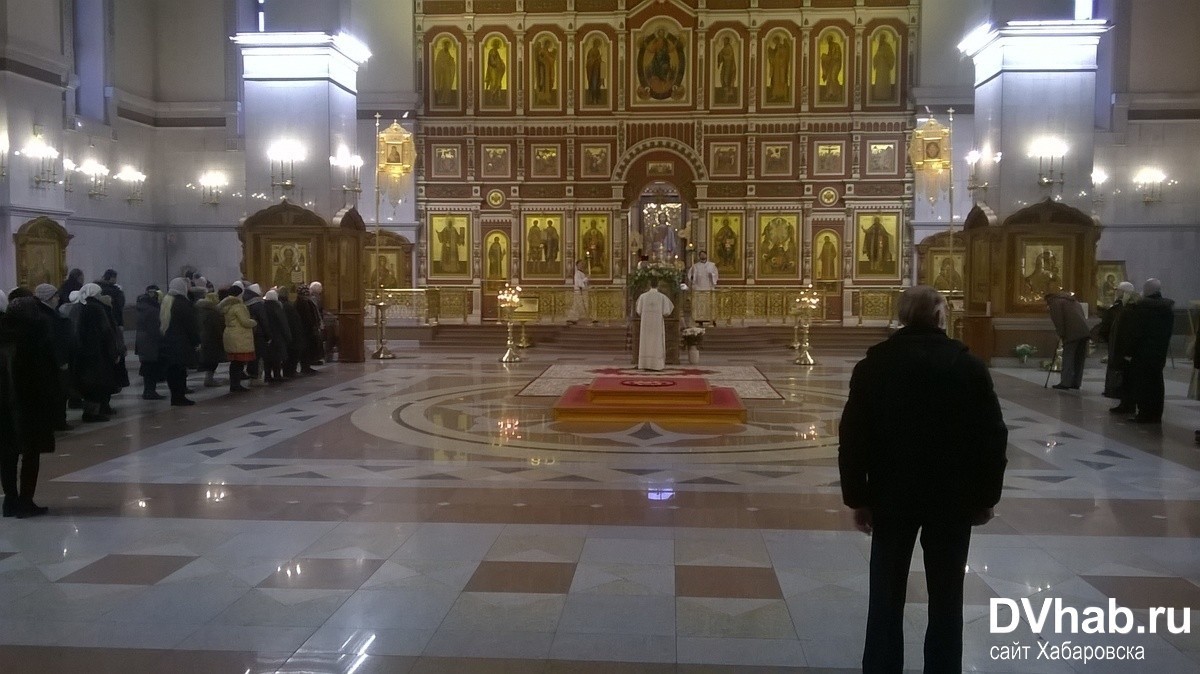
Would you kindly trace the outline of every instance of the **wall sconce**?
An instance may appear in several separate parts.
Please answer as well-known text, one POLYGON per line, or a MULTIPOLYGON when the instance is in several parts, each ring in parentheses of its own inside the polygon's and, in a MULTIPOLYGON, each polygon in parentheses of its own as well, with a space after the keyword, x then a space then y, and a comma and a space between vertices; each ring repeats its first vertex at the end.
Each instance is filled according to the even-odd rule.
POLYGON ((272 189, 278 188, 286 194, 296 186, 295 162, 303 162, 306 158, 306 149, 297 141, 290 139, 278 140, 268 148, 268 157, 271 163, 271 183, 272 189), (278 164, 278 174, 276 170, 276 164, 278 164))
POLYGON ((346 181, 342 186, 343 197, 350 193, 354 194, 357 203, 357 195, 362 193, 361 180, 361 167, 364 161, 358 154, 351 155, 346 145, 338 147, 338 154, 329 158, 331 166, 342 168, 346 175, 346 181))
POLYGON ((143 201, 143 187, 147 176, 128 165, 121 167, 121 171, 114 175, 114 178, 129 185, 129 192, 125 198, 130 204, 143 201))
POLYGON ((225 173, 221 171, 208 171, 199 176, 199 183, 201 187, 201 193, 202 203, 209 205, 219 205, 223 188, 228 185, 228 179, 225 173))
POLYGON ((979 182, 978 177, 978 165, 981 160, 993 162, 995 164, 999 164, 1002 158, 1002 152, 998 152, 994 154, 986 154, 976 150, 972 150, 965 156, 969 167, 968 181, 966 187, 971 194, 973 199, 977 201, 976 193, 981 191, 986 199, 986 192, 989 186, 989 181, 979 182))
POLYGON ((68 193, 73 191, 72 178, 71 173, 76 171, 78 167, 70 158, 63 157, 63 166, 64 170, 63 179, 60 181, 64 188, 64 192, 68 193))
POLYGON ((1042 187, 1052 187, 1056 184, 1062 185, 1065 177, 1064 168, 1064 161, 1068 148, 1065 142, 1059 138, 1046 136, 1035 139, 1031 144, 1028 157, 1038 157, 1039 165, 1037 184, 1042 187), (1054 178, 1057 163, 1058 179, 1054 178))
POLYGON ((1093 170, 1091 177, 1093 190, 1092 203, 1098 205, 1104 203, 1105 199, 1102 191, 1102 187, 1109 177, 1103 169, 1098 168, 1093 170))
POLYGON ((90 185, 88 193, 89 197, 98 198, 107 197, 107 180, 110 170, 104 165, 89 157, 79 166, 78 171, 88 176, 90 180, 90 185))
POLYGON ((1143 167, 1138 171, 1133 180, 1138 190, 1142 194, 1143 204, 1150 204, 1161 200, 1164 184, 1168 186, 1176 184, 1176 180, 1168 180, 1166 174, 1160 169, 1152 167, 1143 167))
POLYGON ((58 181, 55 160, 59 157, 59 152, 44 140, 41 126, 35 126, 33 136, 18 153, 28 157, 37 162, 33 178, 35 187, 44 189, 58 181))
POLYGON ((0 179, 7 177, 7 172, 8 154, 10 149, 7 131, 0 133, 0 179))

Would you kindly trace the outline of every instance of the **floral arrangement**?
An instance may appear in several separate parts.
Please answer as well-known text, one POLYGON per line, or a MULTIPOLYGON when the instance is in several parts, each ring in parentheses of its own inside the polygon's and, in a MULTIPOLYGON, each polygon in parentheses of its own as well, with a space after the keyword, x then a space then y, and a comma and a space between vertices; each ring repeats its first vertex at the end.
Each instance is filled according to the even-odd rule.
POLYGON ((699 346, 702 342, 705 333, 705 329, 701 327, 689 327, 683 329, 681 332, 684 343, 687 347, 699 346))
POLYGON ((1015 355, 1024 363, 1028 357, 1037 353, 1037 348, 1029 344, 1019 344, 1014 349, 1015 355))
POLYGON ((633 269, 628 278, 628 285, 631 292, 631 297, 636 297, 661 281, 666 281, 668 288, 668 294, 677 293, 683 283, 683 271, 670 264, 662 263, 652 263, 633 269))

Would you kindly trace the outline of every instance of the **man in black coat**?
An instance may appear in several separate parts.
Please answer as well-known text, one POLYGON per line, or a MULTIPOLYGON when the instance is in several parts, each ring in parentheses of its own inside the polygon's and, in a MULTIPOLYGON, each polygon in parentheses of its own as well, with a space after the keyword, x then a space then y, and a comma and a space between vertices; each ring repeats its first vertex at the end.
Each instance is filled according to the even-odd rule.
POLYGON ((84 274, 82 269, 74 268, 69 271, 68 275, 59 287, 57 292, 60 306, 70 302, 70 293, 80 290, 84 283, 84 274))
POLYGON ((252 317, 256 322, 254 330, 255 351, 258 357, 246 368, 251 382, 255 382, 260 377, 260 369, 265 361, 264 354, 268 353, 268 348, 272 338, 270 320, 263 301, 261 287, 257 284, 244 285, 243 301, 252 317))
POLYGON ((904 291, 897 305, 903 328, 887 340, 869 349, 866 358, 855 367, 840 425, 839 464, 843 501, 853 509, 856 528, 872 535, 869 608, 863 664, 864 672, 899 672, 903 667, 903 624, 906 587, 915 540, 920 532, 928 587, 929 616, 924 649, 926 672, 961 672, 964 574, 972 526, 987 523, 1002 491, 1007 431, 986 365, 943 332, 946 310, 945 298, 930 286, 917 286, 904 291))
POLYGON ((112 310, 112 317, 118 327, 123 329, 124 323, 124 310, 126 302, 126 298, 122 288, 116 283, 118 274, 114 269, 109 269, 104 272, 102 277, 97 283, 101 288, 101 294, 111 299, 110 307, 112 310))
POLYGON ((194 401, 187 398, 187 371, 198 363, 197 349, 201 342, 197 310, 187 297, 187 281, 181 277, 170 281, 168 294, 163 301, 162 312, 167 318, 159 349, 166 379, 171 395, 171 406, 195 405, 194 401))
POLYGON ((40 467, 40 454, 53 452, 55 447, 53 428, 59 392, 53 350, 53 341, 42 319, 36 297, 24 296, 0 307, 0 485, 4 489, 3 516, 21 518, 45 514, 48 509, 36 505, 33 499, 40 467))
POLYGON ((146 293, 138 297, 135 304, 137 315, 135 346, 135 352, 140 358, 139 373, 144 383, 142 398, 146 400, 160 400, 164 397, 156 391, 157 383, 165 378, 160 357, 160 347, 162 338, 161 327, 161 303, 158 285, 151 285, 146 288, 146 293))
POLYGON ((1129 395, 1127 411, 1135 413, 1130 420, 1137 423, 1160 424, 1163 412, 1165 393, 1163 375, 1174 325, 1173 301, 1162 296, 1161 282, 1154 277, 1146 281, 1143 288, 1143 298, 1133 305, 1123 319, 1131 330, 1128 372, 1129 382, 1129 395))
POLYGON ((286 318, 289 336, 287 357, 283 365, 283 375, 288 378, 294 377, 298 372, 303 352, 307 345, 307 341, 304 337, 304 330, 299 311, 295 303, 289 301, 288 290, 284 287, 279 287, 276 292, 286 318))
POLYGON ((71 369, 73 387, 83 400, 83 422, 105 422, 111 412, 110 399, 120 388, 117 372, 118 365, 123 359, 119 338, 108 306, 99 299, 101 290, 98 284, 88 283, 81 288, 81 306, 74 316, 73 343, 77 345, 72 355, 73 361, 71 369))
POLYGON ((324 353, 324 347, 322 335, 322 319, 320 307, 312 297, 308 286, 298 286, 296 307, 300 317, 302 326, 301 360, 302 364, 302 373, 310 375, 319 373, 312 366, 322 361, 324 353))

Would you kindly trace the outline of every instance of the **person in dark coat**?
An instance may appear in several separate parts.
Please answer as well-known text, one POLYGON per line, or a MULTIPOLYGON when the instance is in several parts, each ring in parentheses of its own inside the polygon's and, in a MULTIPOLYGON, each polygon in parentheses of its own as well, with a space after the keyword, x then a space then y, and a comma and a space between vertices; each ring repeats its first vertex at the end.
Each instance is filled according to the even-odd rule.
POLYGON ((112 395, 119 390, 116 368, 121 356, 108 307, 99 298, 101 290, 98 284, 88 283, 79 291, 81 307, 78 311, 78 320, 74 340, 77 346, 72 367, 73 384, 83 401, 83 422, 101 422, 109 420, 105 410, 111 410, 109 403, 112 395))
POLYGON ((219 364, 227 360, 223 344, 223 334, 225 327, 225 322, 221 313, 217 308, 219 301, 224 298, 224 290, 219 293, 209 293, 195 303, 198 315, 201 336, 200 355, 200 367, 205 373, 204 387, 221 387, 226 382, 216 379, 215 374, 219 364))
POLYGON ((4 492, 2 516, 23 518, 45 514, 49 510, 33 501, 40 467, 40 454, 54 451, 55 406, 59 395, 52 337, 45 325, 35 297, 28 296, 0 302, 7 305, 0 308, 0 484, 4 492))
POLYGON ((300 317, 302 329, 301 361, 302 365, 301 373, 310 375, 319 373, 312 366, 318 364, 323 358, 324 348, 322 334, 322 320, 320 308, 313 299, 307 286, 299 286, 297 290, 296 307, 300 317))
POLYGON ((283 374, 285 378, 294 377, 298 373, 304 350, 307 346, 307 341, 304 336, 304 329, 296 303, 289 301, 289 295, 286 288, 278 288, 276 291, 287 321, 289 335, 288 346, 288 354, 283 366, 283 374))
POLYGON ((163 381, 165 377, 160 360, 160 345, 161 341, 160 318, 161 302, 159 288, 156 284, 146 287, 146 293, 138 297, 136 301, 137 322, 135 344, 135 353, 140 357, 139 374, 143 380, 143 390, 142 399, 147 400, 161 400, 164 396, 156 391, 158 381, 163 381))
POLYGON ((1073 390, 1081 387, 1087 352, 1087 341, 1091 334, 1081 305, 1070 292, 1060 291, 1045 296, 1050 316, 1057 334, 1063 346, 1062 367, 1060 382, 1052 387, 1061 390, 1073 390))
POLYGON ((855 366, 840 424, 839 466, 844 504, 853 509, 856 528, 871 535, 869 606, 863 662, 863 672, 900 672, 904 664, 903 624, 907 581, 916 537, 920 535, 929 595, 924 667, 926 672, 962 672, 963 584, 972 526, 987 523, 1001 495, 1006 458, 1007 431, 986 365, 943 331, 947 308, 944 297, 930 286, 916 286, 903 291, 897 303, 902 330, 867 351, 866 358, 855 366))
POLYGON ((60 305, 70 302, 70 294, 81 289, 83 285, 84 274, 82 270, 77 268, 73 268, 59 287, 57 294, 59 298, 60 305))
POLYGON ((72 430, 66 420, 66 407, 68 391, 68 378, 71 349, 70 324, 66 318, 59 314, 54 304, 57 291, 52 284, 40 284, 34 290, 34 295, 38 300, 39 313, 51 336, 54 361, 56 372, 56 401, 53 408, 54 430, 72 430))
POLYGON ((197 349, 201 342, 197 310, 187 297, 187 281, 180 276, 170 281, 168 294, 164 297, 160 311, 160 325, 162 336, 160 355, 166 380, 171 394, 171 406, 195 405, 194 401, 187 398, 187 371, 198 363, 197 349))
POLYGON ((117 272, 112 269, 108 269, 104 273, 100 280, 96 282, 101 288, 101 295, 111 298, 110 306, 112 310, 112 315, 117 327, 124 328, 124 312, 126 301, 125 294, 121 286, 117 284, 117 272))
POLYGON ((1146 281, 1143 287, 1143 296, 1130 310, 1124 320, 1128 321, 1130 332, 1128 371, 1129 380, 1128 397, 1121 402, 1125 409, 1119 411, 1134 413, 1130 420, 1138 423, 1159 424, 1163 415, 1165 394, 1163 376, 1174 326, 1173 300, 1162 297, 1161 282, 1154 277, 1146 281))
POLYGON ((267 312, 262 298, 261 287, 257 284, 251 284, 244 287, 242 299, 252 318, 256 323, 254 330, 254 335, 256 360, 246 367, 250 382, 258 381, 262 373, 262 368, 272 336, 267 312))
POLYGON ((288 357, 291 339, 291 334, 286 314, 278 298, 277 291, 273 289, 266 292, 263 302, 270 325, 270 339, 267 352, 263 356, 266 367, 266 380, 268 384, 280 384, 284 382, 283 371, 284 364, 288 357))
POLYGON ((1135 295, 1133 284, 1126 281, 1119 283, 1115 290, 1113 303, 1103 311, 1101 322, 1094 328, 1093 333, 1096 340, 1105 343, 1107 351, 1107 362, 1103 396, 1120 400, 1126 381, 1126 361, 1117 355, 1117 348, 1120 338, 1121 316, 1127 307, 1128 297, 1135 295))

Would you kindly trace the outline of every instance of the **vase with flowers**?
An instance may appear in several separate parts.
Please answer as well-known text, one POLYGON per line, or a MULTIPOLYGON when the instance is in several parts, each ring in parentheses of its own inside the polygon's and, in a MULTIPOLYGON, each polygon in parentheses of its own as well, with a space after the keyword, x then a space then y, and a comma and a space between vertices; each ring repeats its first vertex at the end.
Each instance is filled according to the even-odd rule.
POLYGON ((1019 344, 1014 348, 1014 352, 1022 364, 1027 362, 1028 357, 1037 353, 1037 348, 1029 344, 1019 344))
POLYGON ((688 351, 689 364, 698 364, 700 359, 699 352, 699 348, 703 340, 705 329, 701 327, 688 327, 681 331, 683 341, 688 351))

